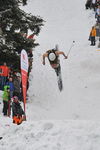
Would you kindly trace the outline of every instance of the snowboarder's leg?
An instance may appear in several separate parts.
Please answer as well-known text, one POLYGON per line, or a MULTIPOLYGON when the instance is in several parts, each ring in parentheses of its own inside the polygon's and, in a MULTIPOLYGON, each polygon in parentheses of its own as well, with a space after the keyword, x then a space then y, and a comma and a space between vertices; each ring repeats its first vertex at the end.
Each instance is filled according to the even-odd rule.
POLYGON ((59 66, 56 68, 55 69, 56 74, 58 77, 61 72, 61 67, 59 63, 59 66))

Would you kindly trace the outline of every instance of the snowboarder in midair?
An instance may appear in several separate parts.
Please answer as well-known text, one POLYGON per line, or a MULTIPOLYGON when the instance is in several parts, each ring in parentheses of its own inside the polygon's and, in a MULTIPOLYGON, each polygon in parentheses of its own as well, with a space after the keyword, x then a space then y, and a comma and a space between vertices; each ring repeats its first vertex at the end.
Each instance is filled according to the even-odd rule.
POLYGON ((66 60, 68 57, 68 55, 67 57, 63 51, 59 51, 58 49, 58 45, 55 45, 57 46, 53 49, 46 51, 47 52, 43 54, 43 65, 45 65, 45 58, 47 57, 51 66, 55 71, 57 76, 58 82, 58 86, 60 91, 62 91, 63 87, 61 75, 61 68, 60 64, 59 55, 63 55, 66 60))
POLYGON ((66 60, 68 58, 63 51, 59 51, 58 48, 57 44, 56 47, 53 49, 49 49, 51 50, 45 51, 47 52, 43 54, 43 65, 45 65, 45 58, 47 57, 52 68, 55 69, 57 76, 58 76, 61 69, 60 64, 59 55, 63 55, 66 60))

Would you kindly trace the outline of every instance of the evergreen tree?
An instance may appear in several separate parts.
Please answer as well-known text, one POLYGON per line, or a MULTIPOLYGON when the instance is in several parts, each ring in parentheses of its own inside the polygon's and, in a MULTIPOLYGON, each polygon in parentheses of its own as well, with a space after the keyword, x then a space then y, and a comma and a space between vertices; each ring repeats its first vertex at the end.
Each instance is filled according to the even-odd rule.
POLYGON ((25 49, 29 54, 29 51, 33 48, 39 44, 34 42, 36 41, 33 39, 27 38, 27 37, 29 30, 35 35, 38 35, 42 26, 43 26, 43 19, 39 16, 34 16, 31 14, 29 14, 20 9, 20 5, 27 5, 27 0, 0 0, 0 63, 2 63, 6 61, 8 65, 13 65, 13 67, 18 69, 19 68, 20 60, 20 54, 22 49, 25 49))

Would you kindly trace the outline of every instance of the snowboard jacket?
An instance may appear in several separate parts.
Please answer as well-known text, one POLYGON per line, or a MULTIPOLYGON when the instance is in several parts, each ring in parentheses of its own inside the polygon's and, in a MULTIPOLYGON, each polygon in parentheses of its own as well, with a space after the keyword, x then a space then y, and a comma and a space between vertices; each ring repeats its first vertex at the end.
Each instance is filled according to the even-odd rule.
POLYGON ((12 82, 8 81, 10 82, 5 83, 10 86, 10 91, 14 91, 14 86, 13 82, 12 82))
POLYGON ((4 88, 3 96, 1 97, 3 97, 3 101, 4 101, 8 102, 10 98, 10 91, 8 91, 8 88, 11 88, 7 85, 5 85, 4 88))
POLYGON ((0 76, 5 76, 6 78, 9 74, 10 70, 7 66, 0 66, 1 71, 0 76))
POLYGON ((20 82, 18 78, 16 77, 15 77, 13 82, 14 86, 14 92, 20 93, 20 82))
POLYGON ((93 28, 90 33, 91 36, 96 36, 96 30, 97 29, 93 28))
POLYGON ((13 118, 15 116, 21 116, 25 114, 19 102, 13 102, 12 105, 12 114, 13 118))

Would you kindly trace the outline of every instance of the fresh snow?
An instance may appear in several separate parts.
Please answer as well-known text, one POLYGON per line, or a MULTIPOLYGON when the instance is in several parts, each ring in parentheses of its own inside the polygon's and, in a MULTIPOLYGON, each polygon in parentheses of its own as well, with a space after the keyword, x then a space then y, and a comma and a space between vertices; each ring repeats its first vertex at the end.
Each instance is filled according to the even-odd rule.
MULTIPOLYGON (((97 48, 98 40, 96 46, 92 47, 90 45, 90 41, 88 41, 89 33, 92 27, 95 23, 94 12, 91 10, 85 10, 85 4, 86 0, 81 1, 77 0, 73 1, 73 0, 68 1, 64 0, 58 2, 58 0, 33 0, 35 1, 30 0, 27 6, 21 8, 30 13, 30 12, 34 15, 40 15, 46 21, 44 26, 39 36, 35 40, 41 44, 35 49, 34 54, 33 68, 32 72, 30 76, 30 87, 28 92, 29 98, 26 107, 27 121, 23 122, 20 126, 14 125, 11 118, 3 117, 2 114, 2 104, 0 104, 0 111, 1 117, 0 130, 1 128, 0 136, 3 136, 3 138, 0 142, 0 150, 67 150, 100 150, 100 124, 99 120, 100 116, 100 103, 99 99, 100 95, 99 88, 100 90, 100 69, 100 52, 95 50, 99 49, 97 48), (42 64, 42 54, 47 50, 54 47, 57 43, 59 45, 59 49, 63 51, 67 54, 73 41, 75 41, 74 47, 72 49, 67 60, 63 59, 63 56, 60 57, 62 70, 62 76, 64 89, 61 93, 58 88, 56 75, 54 71, 50 66, 47 59, 45 67, 42 64)), ((0 95, 2 95, 1 91, 0 95)), ((2 103, 2 97, 1 100, 2 103)))

